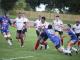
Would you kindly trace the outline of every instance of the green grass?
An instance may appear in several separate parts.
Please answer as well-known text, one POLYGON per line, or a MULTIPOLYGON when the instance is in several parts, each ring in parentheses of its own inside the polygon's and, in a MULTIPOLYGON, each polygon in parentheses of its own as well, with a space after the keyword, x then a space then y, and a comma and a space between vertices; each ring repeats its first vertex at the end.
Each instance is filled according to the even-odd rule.
MULTIPOLYGON (((8 46, 7 42, 0 33, 0 60, 3 60, 1 59, 6 60, 10 60, 10 58, 16 58, 20 57, 24 57, 26 58, 14 59, 12 60, 79 60, 80 58, 80 52, 77 56, 74 52, 73 55, 74 56, 67 56, 61 53, 60 53, 55 49, 53 43, 52 45, 52 41, 51 43, 48 39, 49 49, 46 50, 42 49, 44 50, 40 50, 38 49, 37 51, 33 51, 33 48, 36 41, 36 36, 35 29, 33 28, 28 29, 28 33, 27 31, 26 36, 24 48, 21 48, 18 42, 15 37, 16 35, 15 31, 16 33, 16 29, 12 27, 10 29, 13 40, 13 46, 11 47, 8 46), (31 56, 33 57, 28 57, 31 56)), ((64 44, 65 42, 65 47, 67 43, 67 42, 69 39, 70 38, 66 37, 65 40, 64 44)))

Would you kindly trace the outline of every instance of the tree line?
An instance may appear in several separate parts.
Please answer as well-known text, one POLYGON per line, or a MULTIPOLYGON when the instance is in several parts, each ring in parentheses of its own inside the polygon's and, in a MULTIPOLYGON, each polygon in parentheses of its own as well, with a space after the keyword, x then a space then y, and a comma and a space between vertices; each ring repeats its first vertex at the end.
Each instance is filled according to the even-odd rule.
MULTIPOLYGON (((80 0, 24 0, 26 4, 26 7, 24 8, 30 9, 30 8, 34 10, 35 12, 35 7, 40 5, 41 3, 46 4, 47 4, 47 7, 46 8, 50 10, 55 9, 53 8, 58 8, 61 12, 61 9, 64 9, 65 7, 69 7, 69 8, 68 12, 73 13, 80 13, 80 0), (29 6, 30 6, 30 7, 29 8, 29 6)), ((0 6, 1 8, 4 12, 5 13, 13 9, 17 1, 21 1, 19 0, 0 0, 0 6)))

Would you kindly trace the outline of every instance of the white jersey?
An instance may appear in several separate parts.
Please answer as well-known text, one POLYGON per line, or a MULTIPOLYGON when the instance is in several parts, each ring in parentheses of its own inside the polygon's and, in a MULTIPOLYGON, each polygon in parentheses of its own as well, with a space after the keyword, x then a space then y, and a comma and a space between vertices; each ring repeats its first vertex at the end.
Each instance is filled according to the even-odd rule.
POLYGON ((49 23, 45 21, 45 23, 40 22, 40 27, 41 29, 48 28, 49 23))
POLYGON ((77 26, 76 24, 74 25, 73 26, 75 33, 80 33, 80 24, 77 26))
POLYGON ((41 20, 37 19, 34 23, 36 30, 38 30, 39 29, 41 20))
POLYGON ((23 17, 22 17, 24 22, 29 22, 29 20, 27 18, 23 17))
POLYGON ((18 18, 14 19, 16 20, 16 26, 17 30, 22 30, 24 25, 24 21, 23 18, 18 18))
POLYGON ((53 22, 54 26, 53 24, 55 30, 59 31, 63 31, 63 22, 60 20, 54 20, 53 22))

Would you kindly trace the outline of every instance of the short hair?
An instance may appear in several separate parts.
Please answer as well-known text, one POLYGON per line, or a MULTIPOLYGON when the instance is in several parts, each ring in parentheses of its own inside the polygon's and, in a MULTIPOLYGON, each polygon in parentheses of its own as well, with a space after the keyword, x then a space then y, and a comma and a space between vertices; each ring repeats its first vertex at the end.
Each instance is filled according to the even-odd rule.
POLYGON ((76 21, 76 23, 80 23, 80 21, 76 21))
POLYGON ((59 17, 59 15, 56 15, 56 17, 59 17))
POLYGON ((52 29, 52 25, 50 23, 48 26, 48 29, 52 29))
POLYGON ((46 20, 46 19, 43 15, 42 19, 46 20))
POLYGON ((67 24, 67 26, 71 28, 71 24, 67 24))

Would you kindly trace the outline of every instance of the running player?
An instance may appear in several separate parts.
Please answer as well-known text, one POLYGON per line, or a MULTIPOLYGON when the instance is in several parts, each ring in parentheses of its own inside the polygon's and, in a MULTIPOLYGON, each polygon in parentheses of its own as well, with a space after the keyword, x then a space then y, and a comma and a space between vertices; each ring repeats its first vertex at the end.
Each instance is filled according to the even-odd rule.
POLYGON ((15 21, 17 32, 17 36, 16 37, 21 44, 19 45, 22 47, 24 47, 24 38, 25 34, 24 36, 25 31, 24 30, 26 27, 26 21, 24 20, 25 18, 24 19, 22 13, 19 13, 17 19, 16 17, 15 21))
POLYGON ((12 46, 12 40, 11 35, 9 29, 9 25, 11 25, 10 18, 9 20, 8 16, 3 16, 2 19, 1 27, 1 31, 4 37, 7 41, 10 46, 12 46))
POLYGON ((27 32, 29 20, 30 19, 26 18, 25 13, 22 13, 23 23, 24 21, 23 31, 24 39, 25 41, 26 34, 25 33, 27 32))
POLYGON ((78 21, 77 20, 75 25, 73 25, 73 29, 76 34, 76 35, 78 39, 78 47, 80 50, 80 22, 78 21))

